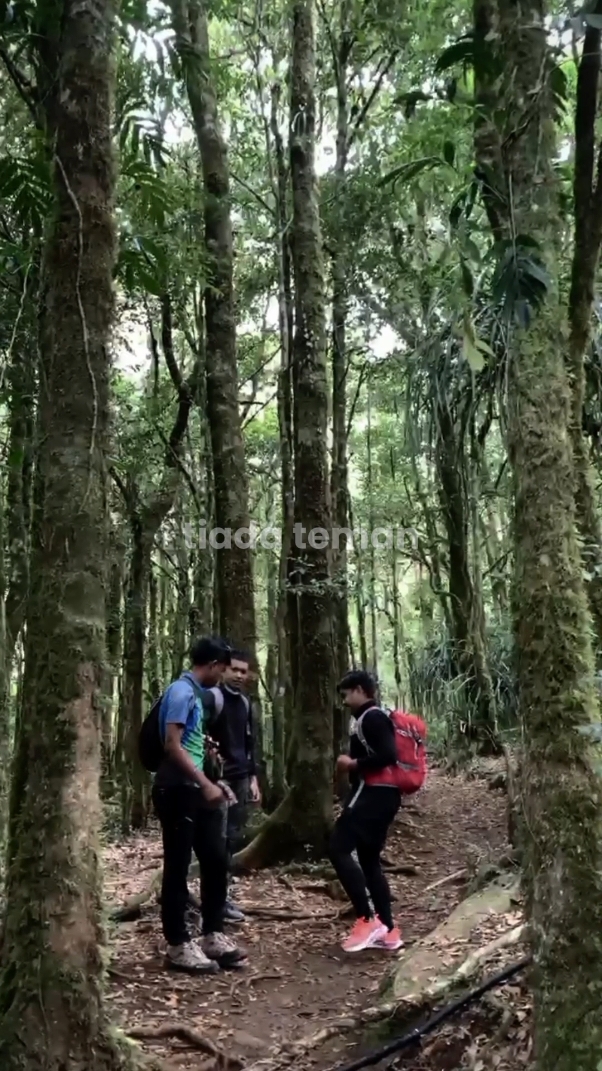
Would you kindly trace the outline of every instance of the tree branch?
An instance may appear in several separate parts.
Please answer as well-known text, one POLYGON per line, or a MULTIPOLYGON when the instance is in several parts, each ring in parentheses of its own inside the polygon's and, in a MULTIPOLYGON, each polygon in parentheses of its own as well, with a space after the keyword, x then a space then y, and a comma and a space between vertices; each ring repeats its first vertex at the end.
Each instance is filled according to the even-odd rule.
POLYGON ((354 123, 348 139, 347 149, 351 149, 356 137, 380 91, 385 77, 395 62, 399 54, 399 50, 394 50, 388 58, 382 70, 377 76, 376 81, 369 96, 354 123))

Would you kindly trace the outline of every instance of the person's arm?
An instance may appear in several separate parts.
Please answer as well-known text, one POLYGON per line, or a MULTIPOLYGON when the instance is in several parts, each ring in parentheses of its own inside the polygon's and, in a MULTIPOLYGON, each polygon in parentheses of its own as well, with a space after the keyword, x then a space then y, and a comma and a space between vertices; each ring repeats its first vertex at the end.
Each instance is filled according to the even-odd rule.
POLYGON ((181 741, 185 725, 171 723, 166 726, 166 730, 164 750, 169 759, 176 763, 186 776, 192 781, 197 783, 208 802, 222 803, 225 794, 221 788, 211 782, 202 771, 198 769, 188 754, 182 746, 181 741))
POLYGON ((249 772, 251 777, 256 777, 255 754, 254 723, 252 705, 251 700, 247 698, 248 706, 248 736, 249 746, 248 750, 249 766, 249 772))
POLYGON ((249 769, 251 798, 253 802, 258 803, 261 799, 261 794, 258 781, 255 762, 255 747, 254 724, 252 705, 251 700, 248 699, 249 706, 248 711, 248 728, 249 750, 249 769))
POLYGON ((195 702, 195 698, 190 689, 184 682, 176 682, 169 691, 165 699, 167 706, 165 714, 165 734, 164 749, 168 758, 175 763, 190 780, 198 784, 207 800, 211 802, 220 802, 223 798, 223 792, 206 777, 202 770, 197 769, 191 757, 182 746, 182 736, 192 708, 195 702))
POLYGON ((393 724, 387 714, 380 710, 370 710, 363 716, 361 726, 363 735, 370 752, 368 756, 356 760, 355 768, 360 775, 366 772, 383 769, 396 763, 397 757, 393 724))

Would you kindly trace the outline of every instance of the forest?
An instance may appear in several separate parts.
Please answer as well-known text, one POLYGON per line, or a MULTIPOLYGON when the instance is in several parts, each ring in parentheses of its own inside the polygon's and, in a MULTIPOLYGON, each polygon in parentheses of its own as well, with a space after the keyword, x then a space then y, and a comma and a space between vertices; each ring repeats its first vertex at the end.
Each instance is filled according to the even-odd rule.
POLYGON ((222 1071, 343 1068, 501 971, 510 976, 409 1047, 372 1065, 430 1071, 599 1071, 602 1066, 602 343, 597 277, 602 231, 602 2, 549 5, 540 0, 171 0, 0 0, 0 517, 0 1065, 3 1071, 222 1071), (151 705, 186 668, 192 639, 212 634, 249 653, 260 797, 234 866, 251 966, 241 975, 182 982, 164 975, 158 945, 161 850, 148 773, 139 760, 138 735, 151 705), (333 764, 347 745, 348 721, 336 684, 352 666, 373 672, 387 707, 412 710, 429 726, 427 786, 401 810, 384 856, 407 948, 389 959, 375 952, 350 963, 338 954, 337 935, 348 908, 324 857, 341 795, 333 764))

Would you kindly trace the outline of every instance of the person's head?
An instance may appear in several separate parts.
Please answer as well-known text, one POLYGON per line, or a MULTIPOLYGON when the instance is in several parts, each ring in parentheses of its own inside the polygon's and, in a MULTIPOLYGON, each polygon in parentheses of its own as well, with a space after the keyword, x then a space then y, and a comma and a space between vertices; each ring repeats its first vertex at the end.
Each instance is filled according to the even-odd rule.
POLYGON ((191 647, 190 656, 192 671, 200 683, 208 687, 212 687, 219 683, 230 661, 230 648, 221 637, 203 637, 194 641, 191 647))
POLYGON ((376 700, 377 686, 375 679, 370 673, 364 670, 353 670, 346 674, 338 685, 338 691, 342 698, 344 704, 351 710, 357 710, 368 702, 376 700))
POLYGON ((230 655, 230 661, 223 674, 223 683, 234 689, 238 690, 244 687, 248 679, 249 673, 249 656, 242 650, 232 648, 230 655))

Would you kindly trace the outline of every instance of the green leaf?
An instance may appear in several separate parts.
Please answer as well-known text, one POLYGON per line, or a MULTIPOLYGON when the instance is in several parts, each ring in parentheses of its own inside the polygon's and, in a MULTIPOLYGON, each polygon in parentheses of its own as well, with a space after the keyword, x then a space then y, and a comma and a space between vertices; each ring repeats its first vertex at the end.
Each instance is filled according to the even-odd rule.
POLYGON ((443 149, 443 157, 445 161, 449 166, 453 167, 455 159, 455 147, 454 143, 448 140, 444 142, 443 149))
POLYGON ((466 359, 473 372, 478 373, 484 368, 485 362, 482 353, 469 337, 464 336, 463 343, 463 352, 466 359))
POLYGON ((425 170, 430 170, 442 163, 441 158, 432 156, 423 158, 400 166, 394 169, 380 179, 378 183, 379 187, 396 183, 400 181, 405 182, 409 181, 425 170))
POLYGON ((463 256, 461 256, 460 261, 463 288, 467 297, 472 297, 474 290, 474 283, 472 274, 463 256))
POLYGON ((435 74, 439 74, 460 63, 467 64, 472 64, 474 57, 474 43, 472 33, 467 35, 448 47, 439 57, 435 66, 435 74))
POLYGON ((478 340, 471 320, 469 316, 465 313, 463 324, 463 353, 466 360, 472 370, 475 374, 479 372, 484 368, 485 362, 482 352, 478 345, 478 340))

